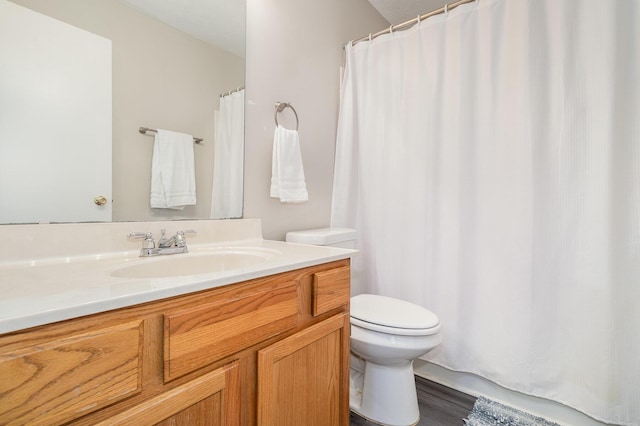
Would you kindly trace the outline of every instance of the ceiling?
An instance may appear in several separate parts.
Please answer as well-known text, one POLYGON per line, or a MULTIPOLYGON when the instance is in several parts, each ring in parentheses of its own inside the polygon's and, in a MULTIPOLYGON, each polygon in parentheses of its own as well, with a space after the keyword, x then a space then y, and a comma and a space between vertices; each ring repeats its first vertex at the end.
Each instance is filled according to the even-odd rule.
POLYGON ((122 0, 127 4, 177 29, 192 35, 201 40, 219 47, 241 57, 245 57, 245 29, 246 1, 241 0, 122 0))
POLYGON ((377 11, 391 24, 395 25, 417 17, 420 14, 425 14, 442 7, 447 3, 452 3, 454 0, 445 1, 447 0, 368 0, 377 11))
MULTIPOLYGON (((222 48, 241 57, 245 57, 245 26, 246 2, 241 0, 122 0, 131 6, 173 27, 190 34, 199 39, 222 48)), ((375 9, 391 24, 398 24, 444 6, 447 0, 368 0, 375 9)), ((375 31, 380 29, 371 29, 375 31)))

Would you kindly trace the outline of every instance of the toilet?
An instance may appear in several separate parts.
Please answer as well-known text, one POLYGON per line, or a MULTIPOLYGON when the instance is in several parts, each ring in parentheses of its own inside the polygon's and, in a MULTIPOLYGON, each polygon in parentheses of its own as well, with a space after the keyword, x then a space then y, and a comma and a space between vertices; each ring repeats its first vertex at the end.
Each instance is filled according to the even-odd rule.
MULTIPOLYGON (((413 360, 425 354, 442 342, 442 337, 440 332, 441 326, 438 317, 427 309, 409 302, 385 296, 368 294, 361 294, 351 297, 350 308, 351 337, 350 406, 351 410, 363 417, 378 424, 392 426, 407 426, 417 424, 420 418, 413 369, 413 360)), ((325 228, 304 231, 288 232, 285 241, 299 243, 349 248, 355 248, 355 231, 347 228, 325 228)))

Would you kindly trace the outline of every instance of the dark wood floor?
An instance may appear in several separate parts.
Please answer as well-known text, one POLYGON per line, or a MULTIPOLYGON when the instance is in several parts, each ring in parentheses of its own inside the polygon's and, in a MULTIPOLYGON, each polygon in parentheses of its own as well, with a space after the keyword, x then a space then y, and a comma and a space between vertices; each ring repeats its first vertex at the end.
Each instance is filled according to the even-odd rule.
MULTIPOLYGON (((475 397, 471 396, 417 376, 416 381, 418 400, 421 417, 418 426, 461 426, 464 424, 463 419, 467 417, 471 411, 476 399, 475 397)), ((368 421, 358 416, 352 412, 350 420, 351 426, 377 426, 376 424, 368 421)))

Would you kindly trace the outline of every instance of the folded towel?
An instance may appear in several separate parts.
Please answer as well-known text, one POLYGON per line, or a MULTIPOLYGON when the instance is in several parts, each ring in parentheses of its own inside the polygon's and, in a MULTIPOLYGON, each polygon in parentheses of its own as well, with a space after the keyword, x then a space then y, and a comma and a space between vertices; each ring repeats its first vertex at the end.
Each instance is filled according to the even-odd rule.
POLYGON ((196 205, 195 171, 193 147, 193 137, 190 135, 158 129, 155 137, 152 160, 151 185, 150 203, 152 208, 160 208, 183 209, 185 205, 196 205))
POLYGON ((298 134, 297 130, 290 130, 278 125, 275 130, 274 137, 272 164, 272 175, 270 193, 271 197, 280 198, 281 202, 293 203, 307 201, 308 197, 306 186, 298 134))

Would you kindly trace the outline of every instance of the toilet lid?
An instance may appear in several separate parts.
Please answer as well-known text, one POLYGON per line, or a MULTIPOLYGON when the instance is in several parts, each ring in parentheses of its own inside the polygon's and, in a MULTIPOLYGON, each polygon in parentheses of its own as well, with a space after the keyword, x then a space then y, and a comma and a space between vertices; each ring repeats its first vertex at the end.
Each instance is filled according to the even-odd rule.
POLYGON ((351 298, 350 305, 350 313, 351 317, 370 323, 388 327, 404 329, 428 329, 436 327, 440 324, 437 316, 430 311, 422 307, 412 303, 384 296, 367 294, 361 294, 351 298))

